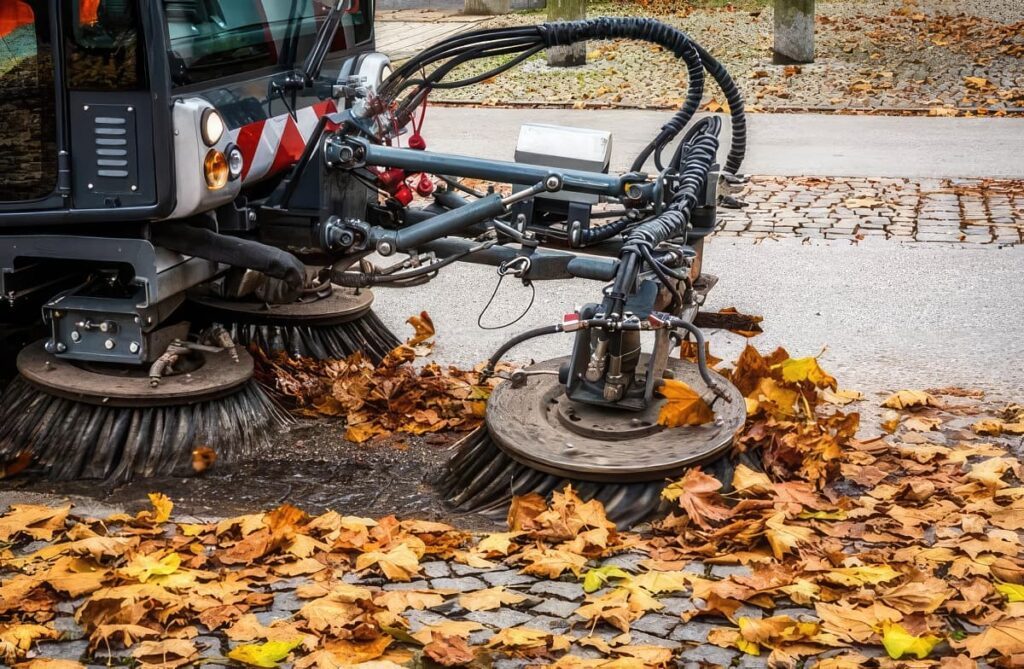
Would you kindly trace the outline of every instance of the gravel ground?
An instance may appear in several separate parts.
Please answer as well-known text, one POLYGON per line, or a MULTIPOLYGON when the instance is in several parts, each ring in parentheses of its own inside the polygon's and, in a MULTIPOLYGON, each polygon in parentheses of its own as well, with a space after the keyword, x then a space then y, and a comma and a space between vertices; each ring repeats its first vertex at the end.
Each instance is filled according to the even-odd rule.
MULTIPOLYGON (((685 30, 723 62, 740 85, 751 109, 768 111, 809 109, 854 112, 927 112, 933 115, 1024 113, 1024 12, 1018 0, 952 2, 948 0, 917 3, 912 0, 844 1, 818 3, 817 62, 794 69, 771 64, 772 8, 751 3, 701 8, 659 15, 661 19, 685 30)), ((686 91, 686 75, 673 55, 642 43, 589 43, 589 64, 575 68, 549 68, 541 54, 513 71, 477 86, 434 93, 433 100, 482 104, 547 104, 585 106, 673 107, 681 103, 686 91)), ((545 20, 542 12, 526 12, 494 18, 476 27, 493 27, 533 23, 545 20)), ((592 5, 590 16, 638 14, 644 11, 637 4, 622 2, 592 5)), ((465 65, 452 76, 479 74, 500 62, 491 59, 465 65)), ((704 100, 714 111, 723 100, 719 92, 709 90, 704 100)))

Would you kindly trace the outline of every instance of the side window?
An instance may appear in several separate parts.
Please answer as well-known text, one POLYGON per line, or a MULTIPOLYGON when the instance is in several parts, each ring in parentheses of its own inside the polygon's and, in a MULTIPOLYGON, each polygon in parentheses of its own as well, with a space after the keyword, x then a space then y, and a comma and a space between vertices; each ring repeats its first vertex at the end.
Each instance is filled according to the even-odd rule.
POLYGON ((140 43, 136 0, 75 0, 67 3, 70 28, 67 43, 68 86, 75 90, 112 91, 137 90, 147 87, 142 62, 144 51, 140 43))
POLYGON ((49 16, 44 3, 37 3, 38 15, 28 3, 17 0, 3 0, 0 4, 0 121, 0 201, 25 201, 43 198, 53 192, 56 186, 56 103, 52 46, 49 35, 49 16))
MULTIPOLYGON (((170 42, 171 73, 177 85, 184 86, 273 67, 289 69, 301 64, 312 47, 319 27, 330 10, 331 0, 163 0, 170 42)), ((352 7, 345 15, 332 50, 339 51, 355 46, 349 35, 370 37, 370 17, 362 7, 371 5, 370 0, 349 0, 352 7)))

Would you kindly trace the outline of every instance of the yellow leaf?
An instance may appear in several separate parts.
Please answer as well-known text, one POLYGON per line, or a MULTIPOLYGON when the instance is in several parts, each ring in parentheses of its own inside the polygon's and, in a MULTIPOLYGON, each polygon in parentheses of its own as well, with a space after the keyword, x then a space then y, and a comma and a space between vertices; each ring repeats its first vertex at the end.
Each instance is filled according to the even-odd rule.
POLYGON ((925 658, 942 639, 936 636, 930 635, 914 636, 899 624, 888 622, 883 624, 883 632, 882 637, 883 645, 891 658, 899 659, 906 655, 913 655, 919 659, 925 658))
POLYGON ((506 556, 510 554, 515 547, 514 539, 522 535, 522 532, 503 532, 491 534, 480 540, 477 546, 479 552, 491 555, 499 555, 506 556))
MULTIPOLYGON (((150 521, 155 524, 161 524, 170 519, 173 508, 173 502, 165 495, 161 493, 150 493, 148 497, 154 508, 149 517, 150 521)), ((142 512, 144 514, 149 512, 142 512)))
POLYGON ((228 657, 244 664, 269 669, 276 667, 279 662, 287 658, 290 653, 303 642, 300 638, 290 641, 271 641, 256 645, 242 645, 233 649, 228 653, 228 657))
POLYGON ((522 560, 528 564, 522 569, 523 573, 541 576, 551 579, 557 579, 566 571, 570 571, 578 577, 587 561, 585 557, 562 550, 546 548, 532 548, 522 552, 522 560))
POLYGON ((900 390, 895 393, 885 400, 881 406, 894 409, 904 409, 916 407, 937 407, 939 404, 935 397, 924 391, 906 390, 900 390))
POLYGON ((563 635, 557 635, 548 631, 522 627, 512 627, 499 630, 491 639, 488 645, 493 648, 501 647, 523 649, 545 648, 550 651, 568 650, 571 639, 563 635))
POLYGON ((620 568, 612 565, 608 565, 588 570, 584 578, 583 588, 585 593, 592 593, 600 589, 613 578, 620 579, 629 579, 631 575, 620 568))
POLYGON ((643 589, 654 594, 660 594, 670 592, 677 592, 685 589, 689 582, 687 573, 679 571, 675 572, 649 571, 639 575, 632 580, 632 585, 643 589))
POLYGON ((698 393, 683 382, 675 379, 668 379, 658 390, 659 394, 668 400, 662 407, 659 413, 658 423, 669 428, 691 425, 702 425, 714 420, 714 413, 698 393))
POLYGON ((998 591, 1004 595, 1009 603, 1024 602, 1024 585, 1004 583, 999 583, 994 586, 997 591, 998 591))
POLYGON ((528 597, 505 589, 501 586, 467 593, 459 597, 459 605, 470 611, 486 611, 495 610, 507 605, 517 604, 525 601, 528 597))
POLYGON ((356 570, 361 571, 375 565, 382 571, 387 578, 396 581, 410 581, 412 576, 420 571, 419 559, 407 543, 401 543, 386 551, 373 551, 359 555, 356 561, 356 570))
POLYGON ((159 559, 152 555, 136 555, 122 571, 127 577, 138 579, 142 584, 155 576, 165 576, 173 574, 177 571, 181 563, 181 556, 176 553, 171 553, 159 559))
POLYGON ((0 516, 0 542, 10 542, 13 538, 23 535, 35 540, 46 541, 52 541, 55 532, 64 528, 66 519, 71 508, 70 504, 57 508, 34 505, 23 505, 17 504, 11 506, 10 512, 0 516))
POLYGON ((766 521, 765 536, 776 558, 781 560, 785 554, 793 552, 797 546, 811 541, 815 533, 809 528, 789 525, 785 525, 785 514, 777 513, 766 521))
POLYGON ((744 464, 740 463, 736 468, 733 475, 732 484, 733 488, 741 495, 761 495, 770 493, 772 489, 772 483, 769 477, 765 473, 756 471, 744 464))
POLYGON ((777 366, 780 370, 784 381, 788 383, 799 383, 807 381, 819 388, 829 388, 833 390, 837 389, 836 379, 823 370, 819 365, 816 356, 796 359, 790 358, 783 361, 777 366))

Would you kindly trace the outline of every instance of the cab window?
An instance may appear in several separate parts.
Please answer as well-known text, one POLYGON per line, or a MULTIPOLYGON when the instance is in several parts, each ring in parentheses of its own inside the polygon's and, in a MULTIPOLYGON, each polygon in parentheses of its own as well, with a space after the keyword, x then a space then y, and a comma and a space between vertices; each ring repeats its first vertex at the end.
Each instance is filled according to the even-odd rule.
POLYGON ((0 121, 0 201, 24 201, 40 199, 52 193, 56 187, 57 172, 56 123, 56 101, 49 14, 44 3, 29 4, 18 0, 4 0, 0 5, 0 121))
POLYGON ((70 28, 66 42, 67 82, 71 89, 85 91, 118 91, 139 90, 146 87, 142 57, 144 52, 139 43, 137 0, 78 0, 66 4, 70 28))
MULTIPOLYGON (((330 11, 331 0, 163 0, 169 35, 172 78, 177 86, 185 86, 269 68, 290 69, 302 64, 313 45, 319 27, 330 11)), ((331 51, 343 51, 369 39, 371 34, 372 0, 346 0, 346 11, 331 51)))

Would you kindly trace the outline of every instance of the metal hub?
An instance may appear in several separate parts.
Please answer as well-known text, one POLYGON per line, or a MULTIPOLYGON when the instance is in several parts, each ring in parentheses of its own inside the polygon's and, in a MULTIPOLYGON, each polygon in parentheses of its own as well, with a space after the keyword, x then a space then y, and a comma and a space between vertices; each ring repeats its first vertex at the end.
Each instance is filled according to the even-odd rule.
POLYGON ((18 355, 17 366, 22 377, 49 394, 89 404, 118 407, 142 407, 187 405, 220 398, 233 393, 250 380, 253 374, 253 358, 239 346, 236 350, 240 359, 236 364, 228 351, 213 353, 194 352, 195 358, 190 363, 191 372, 163 377, 158 387, 151 387, 147 369, 122 366, 87 365, 57 358, 45 351, 44 339, 25 347, 18 355))
MULTIPOLYGON (((549 373, 528 376, 525 385, 516 388, 509 382, 496 387, 488 403, 487 428, 501 449, 521 463, 548 473, 578 479, 603 482, 652 481, 681 474, 691 466, 714 459, 730 446, 737 431, 742 428, 746 415, 745 402, 740 392, 723 378, 720 382, 726 389, 730 402, 717 398, 704 384, 694 363, 670 359, 668 365, 675 378, 683 381, 702 394, 715 412, 715 420, 707 425, 665 428, 657 424, 659 413, 666 400, 658 398, 643 412, 610 409, 581 404, 567 399, 555 373, 568 357, 546 361, 529 367, 524 371, 549 373)), ((646 354, 640 364, 646 365, 646 354)))
POLYGON ((271 305, 249 300, 230 300, 208 295, 190 295, 190 301, 215 317, 223 318, 226 313, 236 322, 258 325, 294 325, 317 326, 334 325, 354 321, 365 315, 372 307, 374 296, 370 290, 346 288, 334 285, 330 294, 324 297, 280 305, 271 305))

